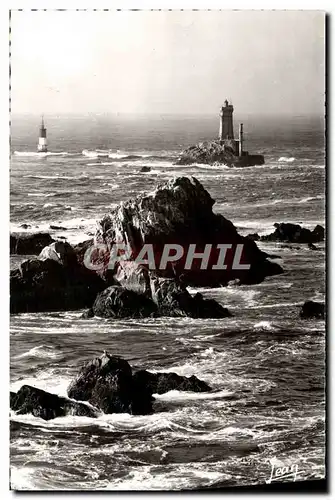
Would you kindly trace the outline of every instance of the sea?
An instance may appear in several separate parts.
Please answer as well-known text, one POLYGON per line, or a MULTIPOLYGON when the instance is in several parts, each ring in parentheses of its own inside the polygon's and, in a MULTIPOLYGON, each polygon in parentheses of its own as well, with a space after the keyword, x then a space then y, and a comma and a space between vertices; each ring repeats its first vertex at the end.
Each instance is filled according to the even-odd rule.
MULTIPOLYGON (((69 416, 47 421, 28 415, 20 416, 11 411, 10 438, 11 485, 13 490, 190 490, 264 484, 270 479, 272 467, 297 467, 297 476, 277 480, 282 481, 320 479, 325 477, 325 322, 321 320, 301 320, 298 307, 306 300, 325 301, 325 243, 319 243, 314 251, 303 244, 257 243, 261 249, 276 256, 284 274, 267 278, 261 284, 198 289, 205 297, 214 298, 231 311, 234 317, 222 319, 161 318, 118 320, 81 318, 82 311, 11 315, 10 325, 10 363, 11 391, 28 384, 65 396, 67 387, 84 362, 107 351, 126 359, 134 369, 147 369, 154 372, 172 371, 185 376, 197 375, 214 389, 209 394, 173 391, 157 396, 153 415, 103 414, 97 419, 69 416)), ((311 229, 317 224, 325 225, 325 142, 323 117, 244 116, 245 149, 265 156, 265 165, 240 168, 195 164, 181 167, 173 164, 183 148, 198 142, 216 138, 218 131, 218 116, 201 116, 85 114, 80 116, 45 115, 49 147, 48 154, 36 154, 40 116, 13 115, 11 120, 10 199, 11 231, 33 232, 46 231, 75 243, 91 238, 95 231, 96 221, 122 201, 153 190, 175 176, 195 176, 216 200, 213 210, 231 220, 242 235, 271 233, 275 222, 297 223, 311 229), (145 165, 150 171, 140 172, 145 165)), ((15 267, 28 256, 11 256, 11 269, 15 267)))

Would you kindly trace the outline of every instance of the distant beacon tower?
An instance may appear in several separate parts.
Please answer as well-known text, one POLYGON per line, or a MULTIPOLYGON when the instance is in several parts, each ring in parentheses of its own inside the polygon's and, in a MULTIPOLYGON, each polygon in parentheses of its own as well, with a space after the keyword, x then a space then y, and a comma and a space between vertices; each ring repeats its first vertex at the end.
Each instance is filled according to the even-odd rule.
POLYGON ((47 152, 47 137, 46 133, 47 131, 44 125, 43 115, 42 117, 39 136, 38 145, 37 150, 38 148, 38 152, 47 152))
POLYGON ((234 110, 233 105, 228 103, 228 100, 225 100, 225 106, 222 106, 220 112, 220 121, 219 138, 221 142, 225 139, 234 139, 233 122, 233 112, 234 110))

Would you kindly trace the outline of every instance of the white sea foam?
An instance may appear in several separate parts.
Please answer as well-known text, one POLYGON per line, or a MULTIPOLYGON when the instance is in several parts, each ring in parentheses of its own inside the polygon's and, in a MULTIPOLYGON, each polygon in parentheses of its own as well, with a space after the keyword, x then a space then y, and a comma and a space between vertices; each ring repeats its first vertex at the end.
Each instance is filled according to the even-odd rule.
POLYGON ((232 396, 234 392, 226 390, 219 391, 213 392, 204 392, 194 393, 196 392, 182 391, 172 390, 168 392, 163 394, 154 394, 154 397, 159 400, 166 401, 181 401, 204 400, 212 400, 226 398, 232 396))
POLYGON ((17 356, 16 355, 16 359, 27 358, 27 357, 48 358, 55 359, 60 357, 61 355, 60 353, 55 350, 53 346, 46 345, 42 344, 43 345, 37 346, 17 356))
POLYGON ((277 328, 269 321, 261 321, 255 324, 254 325, 254 329, 258 330, 269 331, 273 331, 277 328))
POLYGON ((37 157, 43 158, 49 156, 64 156, 70 154, 67 152, 50 152, 52 151, 46 152, 26 152, 14 151, 14 155, 18 156, 27 157, 37 157))
POLYGON ((282 162, 291 163, 295 161, 295 158, 293 157, 287 157, 283 156, 278 159, 278 162, 282 162))
POLYGON ((86 149, 85 148, 82 152, 82 155, 91 158, 103 157, 108 158, 110 154, 110 153, 109 149, 108 151, 98 150, 90 151, 86 149))

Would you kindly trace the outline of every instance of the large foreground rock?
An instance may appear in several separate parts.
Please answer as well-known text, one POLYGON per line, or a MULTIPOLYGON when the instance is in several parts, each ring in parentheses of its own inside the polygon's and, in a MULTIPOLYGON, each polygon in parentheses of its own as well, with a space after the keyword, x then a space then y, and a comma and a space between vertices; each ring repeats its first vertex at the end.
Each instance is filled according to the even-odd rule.
POLYGON ((274 226, 276 228, 274 232, 268 235, 264 235, 260 237, 260 241, 280 241, 294 243, 308 243, 310 244, 323 241, 324 239, 324 229, 321 225, 316 225, 313 231, 303 227, 298 224, 286 223, 275 223, 274 226))
POLYGON ((133 414, 148 414, 153 412, 153 393, 161 394, 173 390, 202 392, 211 390, 207 384, 193 376, 189 378, 183 377, 173 373, 151 373, 145 370, 138 371, 132 374, 132 369, 128 362, 119 357, 109 355, 106 350, 102 356, 86 363, 81 369, 75 379, 71 382, 67 392, 69 397, 81 401, 88 401, 106 413, 120 413, 127 412, 133 414))
POLYGON ((70 385, 67 392, 69 397, 77 400, 88 401, 99 408, 106 413, 118 413, 147 414, 152 412, 152 393, 146 389, 133 384, 132 370, 128 362, 116 356, 111 356, 105 352, 100 358, 96 358, 84 365, 75 379, 70 385))
MULTIPOLYGON (((95 239, 97 243, 105 244, 110 249, 116 244, 130 245, 132 252, 131 260, 135 260, 145 244, 153 244, 156 268, 153 272, 157 277, 182 278, 185 284, 196 286, 214 286, 227 285, 230 280, 239 279, 242 284, 260 283, 266 277, 284 272, 279 265, 268 260, 263 252, 259 250, 255 242, 238 234, 234 224, 221 215, 213 213, 212 208, 215 202, 196 178, 179 177, 160 186, 153 192, 122 203, 99 221, 95 239), (201 263, 200 259, 194 260, 191 269, 185 269, 186 256, 191 244, 196 244, 196 252, 204 251, 206 243, 213 246, 206 270, 200 268, 201 263), (158 269, 164 248, 167 243, 181 245, 185 251, 183 257, 174 262, 168 262, 166 269, 158 269), (233 247, 228 250, 225 262, 227 269, 216 270, 211 268, 218 262, 219 251, 215 246, 219 244, 229 244, 233 247), (231 269, 237 244, 244 244, 240 263, 250 265, 250 269, 231 269)), ((123 279, 122 285, 127 288, 127 279, 123 279)))
POLYGON ((197 163, 204 164, 221 164, 232 167, 240 167, 258 165, 264 165, 264 157, 261 155, 252 155, 246 154, 240 157, 236 155, 234 150, 235 146, 232 141, 230 148, 228 144, 223 144, 218 140, 213 140, 215 141, 202 142, 192 146, 183 151, 176 163, 178 165, 184 165, 197 163))
POLYGON ((77 263, 76 259, 66 244, 64 254, 56 252, 53 243, 51 248, 43 249, 41 258, 30 259, 20 264, 19 268, 10 272, 10 307, 11 313, 34 312, 64 310, 74 310, 92 306, 97 294, 106 287, 106 283, 96 273, 77 263))
POLYGON ((10 395, 10 408, 20 414, 32 414, 33 416, 48 420, 58 417, 69 415, 78 416, 85 416, 93 418, 97 416, 97 412, 87 405, 83 403, 76 402, 28 385, 23 385, 16 394, 11 392, 10 395))
POLYGON ((50 235, 49 233, 33 233, 35 234, 27 233, 12 233, 10 236, 10 254, 29 255, 37 255, 41 252, 43 248, 51 244, 55 241, 50 235))
POLYGON ((325 305, 326 304, 317 302, 311 301, 306 301, 301 308, 300 315, 301 319, 309 319, 313 318, 320 319, 324 319, 325 317, 325 305))

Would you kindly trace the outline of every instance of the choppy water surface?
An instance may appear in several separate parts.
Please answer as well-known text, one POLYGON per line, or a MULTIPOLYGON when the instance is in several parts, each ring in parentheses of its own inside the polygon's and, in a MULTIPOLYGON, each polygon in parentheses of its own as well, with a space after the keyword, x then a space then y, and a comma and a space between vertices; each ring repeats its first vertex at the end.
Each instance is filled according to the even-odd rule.
MULTIPOLYGON (((215 298, 232 311, 234 317, 221 320, 159 319, 111 321, 96 318, 80 319, 81 311, 16 315, 11 317, 11 380, 14 391, 27 383, 64 396, 69 382, 82 362, 107 350, 128 360, 133 367, 176 372, 188 376, 194 374, 213 386, 214 392, 198 394, 173 391, 157 397, 154 414, 149 416, 104 415, 97 419, 82 417, 64 417, 46 422, 28 415, 22 416, 11 414, 11 487, 18 489, 117 489, 125 490, 176 489, 264 483, 271 475, 271 460, 284 465, 298 464, 298 479, 324 478, 324 400, 325 326, 323 321, 303 321, 299 319, 299 304, 308 299, 324 300, 324 245, 318 245, 319 251, 311 251, 304 244, 288 248, 278 244, 262 243, 261 248, 280 257, 285 274, 269 278, 259 285, 200 290, 207 296, 215 298)), ((195 175, 216 201, 214 209, 233 221, 242 234, 270 232, 275 222, 295 222, 311 228, 318 223, 324 225, 324 151, 322 123, 311 120, 246 124, 248 150, 266 155, 266 166, 235 169, 197 165, 183 167, 173 165, 176 155, 185 146, 216 135, 216 120, 203 118, 111 119, 104 117, 46 118, 51 155, 34 155, 38 119, 13 117, 12 148, 11 171, 11 216, 12 230, 27 222, 30 231, 47 230, 52 223, 67 229, 50 232, 57 236, 66 236, 70 242, 87 239, 94 230, 96 220, 114 204, 148 190, 176 175, 195 175), (141 166, 151 166, 151 172, 140 173, 141 166)), ((13 267, 21 257, 12 259, 13 267)))

